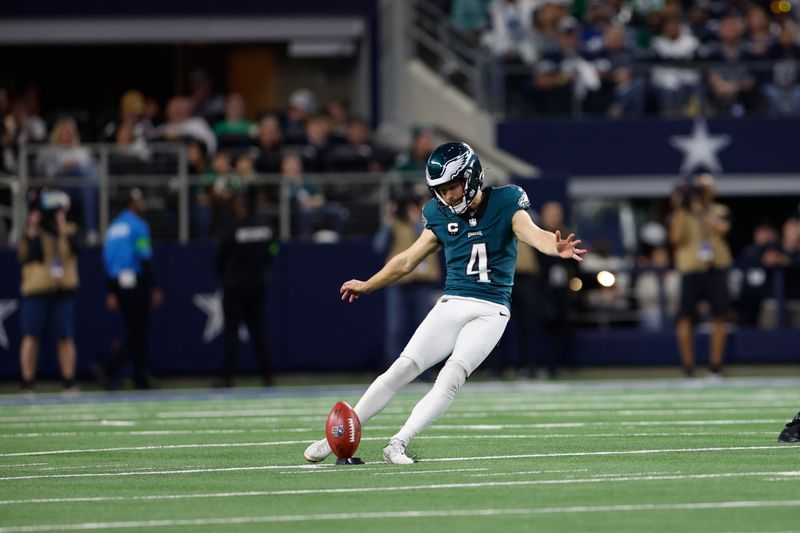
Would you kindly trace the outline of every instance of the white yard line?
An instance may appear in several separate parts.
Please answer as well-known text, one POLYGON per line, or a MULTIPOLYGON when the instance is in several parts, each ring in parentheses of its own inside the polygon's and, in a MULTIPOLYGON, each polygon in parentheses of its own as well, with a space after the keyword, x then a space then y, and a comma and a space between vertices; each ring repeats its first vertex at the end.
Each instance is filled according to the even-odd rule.
POLYGON ((173 519, 52 524, 1 527, 0 533, 20 533, 65 530, 82 530, 194 526, 321 521, 394 519, 425 518, 480 517, 492 517, 497 516, 578 513, 613 513, 649 511, 743 509, 776 508, 785 507, 800 507, 800 500, 768 501, 752 501, 701 502, 665 504, 633 504, 556 507, 468 509, 435 511, 419 510, 349 513, 335 513, 292 515, 245 516, 218 518, 173 519))
POLYGON ((43 498, 12 500, 0 500, 0 505, 25 505, 49 503, 86 503, 120 501, 187 500, 209 498, 288 496, 295 495, 368 493, 379 492, 401 492, 421 490, 467 489, 493 487, 514 487, 518 486, 589 484, 648 481, 667 481, 680 480, 755 477, 778 476, 774 479, 795 479, 800 476, 800 472, 792 471, 788 472, 757 472, 675 475, 622 475, 614 478, 602 477, 593 477, 569 479, 546 479, 485 482, 468 482, 394 486, 306 489, 286 490, 202 493, 128 496, 94 496, 67 498, 43 498))
MULTIPOLYGON (((272 446, 281 445, 296 445, 307 444, 309 440, 285 440, 281 441, 268 441, 237 443, 204 443, 136 446, 98 448, 80 449, 68 449, 3 453, 0 457, 11 457, 57 455, 89 453, 97 453, 127 451, 140 451, 195 448, 272 446)), ((481 440, 526 439, 565 438, 574 438, 578 436, 584 438, 607 437, 617 437, 621 438, 636 437, 703 436, 720 435, 720 432, 684 432, 666 433, 610 433, 550 434, 536 435, 520 434, 452 435, 422 435, 416 438, 422 440, 474 439, 481 440)), ((768 435, 774 432, 732 432, 728 435, 768 435)), ((361 441, 385 441, 387 437, 363 437, 361 441)))
MULTIPOLYGON (((599 451, 593 452, 565 452, 465 457, 425 458, 423 463, 465 461, 497 460, 560 457, 620 456, 627 455, 643 455, 665 453, 696 453, 724 451, 729 452, 736 451, 773 450, 796 451, 795 447, 783 445, 762 446, 720 447, 625 450, 599 451)), ((266 466, 214 468, 137 472, 119 472, 41 475, 0 477, 0 481, 62 478, 149 475, 191 474, 196 473, 250 471, 257 471, 278 469, 283 470, 297 468, 324 467, 320 465, 270 465, 266 466)))

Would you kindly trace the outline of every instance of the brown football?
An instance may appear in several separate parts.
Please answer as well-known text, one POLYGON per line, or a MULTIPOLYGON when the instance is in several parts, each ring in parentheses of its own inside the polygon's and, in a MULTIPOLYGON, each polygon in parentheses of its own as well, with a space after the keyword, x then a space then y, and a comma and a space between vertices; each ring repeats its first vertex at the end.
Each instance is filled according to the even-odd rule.
POLYGON ((339 402, 334 405, 329 414, 326 423, 326 438, 334 454, 339 458, 348 458, 353 457, 359 445, 361 437, 361 425, 358 416, 351 406, 345 402, 339 402))

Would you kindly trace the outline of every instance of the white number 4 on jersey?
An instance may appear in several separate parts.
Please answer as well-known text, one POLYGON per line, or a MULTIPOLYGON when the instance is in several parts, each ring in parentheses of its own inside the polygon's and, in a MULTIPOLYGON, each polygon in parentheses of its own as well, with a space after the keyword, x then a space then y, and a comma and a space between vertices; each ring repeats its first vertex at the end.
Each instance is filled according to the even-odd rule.
POLYGON ((470 259, 466 271, 467 275, 478 275, 478 282, 486 283, 490 282, 489 274, 490 270, 488 267, 488 255, 486 245, 486 243, 477 243, 472 246, 470 259), (477 271, 475 268, 477 261, 477 271))

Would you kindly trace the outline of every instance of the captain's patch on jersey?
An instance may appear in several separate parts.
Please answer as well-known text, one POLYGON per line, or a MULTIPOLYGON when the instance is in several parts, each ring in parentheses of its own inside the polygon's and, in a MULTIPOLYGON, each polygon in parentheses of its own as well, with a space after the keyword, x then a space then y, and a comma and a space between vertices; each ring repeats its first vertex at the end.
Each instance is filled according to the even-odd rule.
POLYGON ((457 222, 451 222, 447 224, 447 230, 450 235, 457 235, 459 230, 459 226, 457 222))

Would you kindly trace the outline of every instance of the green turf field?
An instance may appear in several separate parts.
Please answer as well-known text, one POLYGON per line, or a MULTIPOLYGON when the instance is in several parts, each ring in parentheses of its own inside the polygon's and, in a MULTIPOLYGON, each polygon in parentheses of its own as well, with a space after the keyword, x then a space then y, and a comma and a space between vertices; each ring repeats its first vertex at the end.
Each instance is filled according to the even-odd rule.
POLYGON ((606 531, 753 532, 800 531, 800 446, 775 442, 778 432, 800 407, 800 379, 732 379, 719 383, 677 380, 572 382, 541 385, 526 383, 467 383, 449 412, 408 448, 420 462, 407 467, 379 463, 384 442, 401 424, 426 387, 414 385, 364 428, 359 454, 368 464, 337 468, 331 459, 320 465, 305 465, 301 456, 307 442, 320 437, 328 409, 337 399, 355 403, 363 386, 327 389, 279 388, 266 393, 248 388, 225 394, 201 391, 116 395, 86 393, 75 399, 41 394, 34 399, 0 396, 0 532, 111 529, 182 531, 454 531, 606 531))

